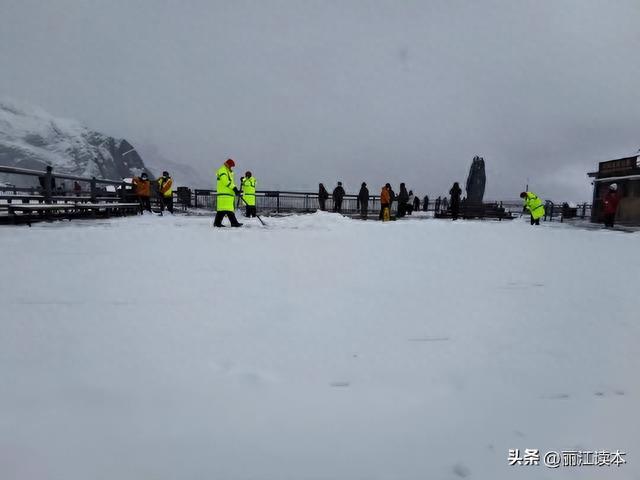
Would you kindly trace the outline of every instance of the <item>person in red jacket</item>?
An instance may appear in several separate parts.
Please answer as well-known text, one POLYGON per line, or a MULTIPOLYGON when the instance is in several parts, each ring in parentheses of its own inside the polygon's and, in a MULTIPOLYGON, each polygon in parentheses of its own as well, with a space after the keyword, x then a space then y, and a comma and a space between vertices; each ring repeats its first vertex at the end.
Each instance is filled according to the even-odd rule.
POLYGON ((603 202, 604 223, 605 227, 613 228, 617 209, 620 199, 619 195, 617 191, 617 184, 614 183, 609 186, 609 190, 605 196, 603 202))

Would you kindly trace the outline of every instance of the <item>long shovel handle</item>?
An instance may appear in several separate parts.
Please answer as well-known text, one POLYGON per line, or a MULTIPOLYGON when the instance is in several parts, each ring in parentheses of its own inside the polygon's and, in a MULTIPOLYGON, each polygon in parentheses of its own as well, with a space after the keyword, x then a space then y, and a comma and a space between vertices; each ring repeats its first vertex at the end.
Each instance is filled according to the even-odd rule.
MULTIPOLYGON (((261 223, 262 225, 266 227, 266 225, 265 223, 257 213, 256 212, 256 216, 261 223)), ((242 195, 240 195, 240 199, 245 203, 245 205, 249 206, 245 199, 244 199, 242 195)))

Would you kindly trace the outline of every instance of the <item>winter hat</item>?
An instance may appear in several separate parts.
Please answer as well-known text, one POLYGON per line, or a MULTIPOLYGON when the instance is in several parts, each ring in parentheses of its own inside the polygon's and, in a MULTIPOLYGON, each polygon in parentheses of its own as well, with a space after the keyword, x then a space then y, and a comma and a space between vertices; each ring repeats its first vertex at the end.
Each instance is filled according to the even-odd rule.
POLYGON ((169 174, 167 171, 166 171, 163 171, 163 176, 167 176, 168 178, 169 174))
POLYGON ((230 167, 235 167, 235 163, 233 159, 230 158, 226 160, 225 163, 226 166, 232 168, 230 167))
POLYGON ((616 183, 612 183, 609 187, 609 189, 613 191, 617 191, 617 185, 616 183))
POLYGON ((525 198, 527 195, 527 193, 525 192, 521 192, 520 194, 520 198, 525 198))

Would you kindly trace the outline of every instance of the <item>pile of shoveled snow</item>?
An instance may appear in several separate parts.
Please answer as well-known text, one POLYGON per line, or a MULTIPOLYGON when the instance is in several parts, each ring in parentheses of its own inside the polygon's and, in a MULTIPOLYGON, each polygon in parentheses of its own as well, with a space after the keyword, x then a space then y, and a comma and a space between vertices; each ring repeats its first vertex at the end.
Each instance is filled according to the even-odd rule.
POLYGON ((0 284, 0 470, 4 479, 158 478, 283 479, 443 479, 640 478, 635 452, 640 448, 638 324, 637 273, 640 269, 637 234, 585 230, 555 223, 532 227, 526 222, 455 222, 420 218, 386 223, 351 220, 327 212, 310 215, 267 219, 267 229, 251 218, 242 229, 212 229, 211 218, 164 215, 1 228, 0 250, 6 252, 0 284), (543 466, 507 466, 508 449, 626 451, 627 466, 562 468, 552 471, 543 466))

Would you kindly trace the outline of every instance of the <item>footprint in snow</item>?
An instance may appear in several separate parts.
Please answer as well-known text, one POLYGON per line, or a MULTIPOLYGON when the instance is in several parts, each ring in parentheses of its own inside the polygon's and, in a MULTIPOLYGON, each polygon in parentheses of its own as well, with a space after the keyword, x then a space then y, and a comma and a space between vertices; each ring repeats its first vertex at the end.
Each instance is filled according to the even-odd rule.
POLYGON ((470 469, 463 464, 462 463, 458 463, 454 465, 452 469, 453 473, 457 475, 458 477, 465 478, 469 476, 471 474, 470 469))
MULTIPOLYGON (((625 392, 621 390, 614 390, 613 393, 618 396, 624 396, 625 394, 625 392)), ((594 391, 594 396, 603 397, 606 395, 605 392, 601 391, 596 391, 595 393, 594 391)))
POLYGON ((229 362, 225 362, 219 363, 213 362, 210 366, 215 372, 223 376, 245 384, 256 385, 274 383, 278 380, 277 376, 271 372, 267 372, 245 367, 229 362))
POLYGON ((350 386, 350 382, 344 381, 333 381, 335 382, 331 382, 330 385, 332 387, 348 387, 350 386))
POLYGON ((553 394, 540 397, 544 399, 557 400, 566 399, 570 398, 570 395, 566 393, 560 393, 556 394, 553 394))

